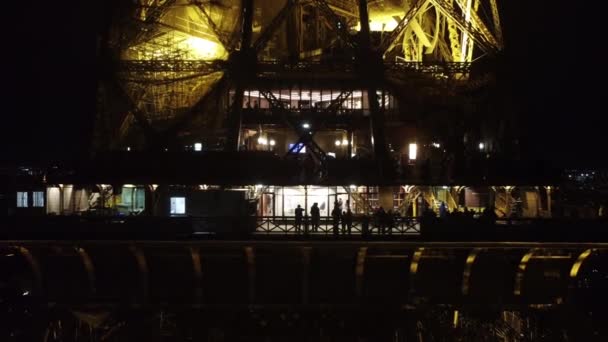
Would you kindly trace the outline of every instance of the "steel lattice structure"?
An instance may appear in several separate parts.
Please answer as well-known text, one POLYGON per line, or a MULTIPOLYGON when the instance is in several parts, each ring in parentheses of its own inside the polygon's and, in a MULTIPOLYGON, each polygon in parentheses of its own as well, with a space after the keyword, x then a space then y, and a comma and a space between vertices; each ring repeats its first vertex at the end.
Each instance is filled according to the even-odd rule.
MULTIPOLYGON (((417 115, 410 103, 419 101, 423 107, 433 106, 438 93, 447 100, 473 88, 479 89, 493 78, 487 74, 472 75, 472 63, 483 56, 490 58, 504 48, 497 0, 394 0, 369 3, 365 0, 288 0, 266 1, 243 0, 206 1, 192 0, 141 0, 133 2, 127 1, 114 11, 110 27, 102 38, 101 58, 105 76, 100 83, 98 119, 96 141, 100 149, 136 146, 143 148, 172 148, 205 137, 220 138, 224 150, 240 150, 253 127, 244 127, 244 111, 253 91, 273 111, 294 111, 294 104, 306 100, 318 111, 331 113, 345 101, 351 101, 354 108, 362 108, 369 119, 368 127, 352 127, 346 130, 352 145, 356 135, 362 150, 369 149, 376 158, 384 159, 390 148, 386 132, 388 95, 397 103, 391 109, 401 112, 401 119, 390 119, 392 125, 402 123, 406 106, 410 120, 417 115), (291 89, 288 108, 279 103, 285 100, 280 89, 291 89), (322 90, 306 95, 302 92, 313 88, 322 90), (323 95, 325 91, 334 91, 328 97, 323 95), (300 92, 294 97, 294 87, 300 92)), ((282 129, 301 136, 293 124, 283 121, 272 124, 271 130, 282 129)), ((336 127, 320 122, 313 130, 335 131, 336 127)), ((303 142, 318 154, 324 153, 322 148, 314 148, 315 140, 303 142)))

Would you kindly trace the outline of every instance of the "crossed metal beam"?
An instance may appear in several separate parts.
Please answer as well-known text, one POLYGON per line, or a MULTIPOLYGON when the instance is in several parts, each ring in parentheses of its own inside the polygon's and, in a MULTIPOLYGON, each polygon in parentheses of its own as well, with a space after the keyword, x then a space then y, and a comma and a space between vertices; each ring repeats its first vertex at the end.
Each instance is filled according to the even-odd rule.
POLYGON ((416 16, 424 6, 428 0, 418 0, 409 10, 403 18, 399 22, 395 29, 389 33, 387 37, 383 40, 380 46, 379 50, 384 54, 392 48, 396 43, 398 39, 403 33, 408 25, 416 16))

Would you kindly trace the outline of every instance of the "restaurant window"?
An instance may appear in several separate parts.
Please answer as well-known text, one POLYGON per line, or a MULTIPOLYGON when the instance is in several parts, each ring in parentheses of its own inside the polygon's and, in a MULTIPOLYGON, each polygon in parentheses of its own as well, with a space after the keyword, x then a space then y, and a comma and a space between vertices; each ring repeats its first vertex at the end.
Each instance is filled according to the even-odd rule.
POLYGON ((27 208, 28 206, 28 193, 26 192, 17 192, 17 207, 20 208, 27 208))
POLYGON ((38 208, 44 207, 44 193, 40 191, 34 191, 33 193, 32 191, 33 207, 40 207, 38 208))

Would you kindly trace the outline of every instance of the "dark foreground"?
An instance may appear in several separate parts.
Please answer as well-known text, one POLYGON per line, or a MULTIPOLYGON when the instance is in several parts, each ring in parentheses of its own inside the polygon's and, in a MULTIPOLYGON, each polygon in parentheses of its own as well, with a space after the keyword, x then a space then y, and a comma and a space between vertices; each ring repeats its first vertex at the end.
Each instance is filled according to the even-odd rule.
POLYGON ((1 320, 0 341, 13 341, 605 341, 607 335, 608 243, 596 242, 508 242, 486 241, 471 242, 427 241, 419 237, 414 241, 372 241, 359 239, 311 238, 304 240, 282 236, 281 241, 264 240, 260 237, 248 240, 186 239, 168 241, 118 240, 6 240, 0 243, 0 282, 1 320))

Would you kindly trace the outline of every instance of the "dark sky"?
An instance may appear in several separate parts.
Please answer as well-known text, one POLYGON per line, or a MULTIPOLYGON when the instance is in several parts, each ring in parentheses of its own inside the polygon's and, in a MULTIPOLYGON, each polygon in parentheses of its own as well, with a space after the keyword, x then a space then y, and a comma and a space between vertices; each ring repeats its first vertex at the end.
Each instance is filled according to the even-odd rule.
MULTIPOLYGON (((574 1, 524 0, 499 0, 504 5, 503 22, 507 46, 505 52, 507 73, 512 81, 516 100, 526 104, 523 116, 527 123, 528 149, 538 156, 558 165, 581 165, 606 164, 606 153, 601 152, 608 146, 601 113, 606 112, 604 101, 605 68, 600 51, 603 41, 594 41, 601 29, 600 11, 571 7, 574 1)), ((100 26, 103 0, 80 1, 72 0, 59 2, 35 0, 8 5, 17 7, 5 10, 5 36, 9 37, 3 49, 8 86, 3 93, 6 99, 2 116, 10 122, 5 128, 2 158, 76 158, 87 150, 95 112, 96 62, 96 33, 100 26)))

